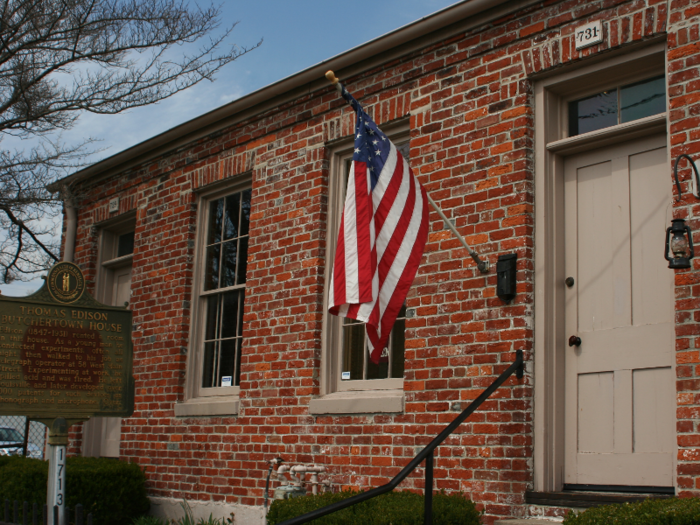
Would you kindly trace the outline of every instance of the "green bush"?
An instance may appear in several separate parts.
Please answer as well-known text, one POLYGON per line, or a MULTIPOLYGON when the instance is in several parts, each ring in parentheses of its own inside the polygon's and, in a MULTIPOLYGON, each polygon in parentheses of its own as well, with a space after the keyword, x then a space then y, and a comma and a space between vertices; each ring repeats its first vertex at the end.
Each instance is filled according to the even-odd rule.
MULTIPOLYGON (((146 495, 144 474, 138 465, 107 458, 94 458, 68 457, 66 467, 66 504, 72 510, 77 503, 83 504, 85 515, 93 513, 93 522, 103 525, 123 525, 131 523, 135 517, 145 514, 151 506, 146 495)), ((46 502, 48 471, 48 462, 39 460, 20 457, 1 457, 0 462, 0 498, 12 500, 35 502, 42 505, 46 502)))
POLYGON ((638 503, 614 505, 607 505, 588 509, 578 514, 570 513, 564 521, 564 525, 700 525, 700 499, 694 498, 671 498, 669 499, 648 499, 638 503))
MULTIPOLYGON (((310 522, 314 525, 422 525, 424 516, 424 496, 408 491, 386 493, 385 494, 310 522)), ((433 525, 477 525, 481 523, 480 514, 472 502, 460 494, 447 495, 443 493, 436 493, 433 497, 433 525)), ((267 517, 268 525, 273 525, 358 494, 352 490, 338 493, 325 493, 315 496, 311 495, 287 500, 276 500, 272 503, 267 517)))

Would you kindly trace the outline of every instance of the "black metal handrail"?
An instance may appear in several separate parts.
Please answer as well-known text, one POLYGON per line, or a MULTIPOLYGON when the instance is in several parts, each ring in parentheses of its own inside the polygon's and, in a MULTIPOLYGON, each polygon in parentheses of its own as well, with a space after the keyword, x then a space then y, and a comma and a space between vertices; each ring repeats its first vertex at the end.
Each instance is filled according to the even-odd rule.
POLYGON ((393 490, 421 463, 425 460, 425 484, 424 525, 432 525, 433 462, 434 458, 434 450, 499 387, 514 373, 518 379, 523 377, 524 369, 523 350, 516 350, 516 360, 458 416, 419 453, 390 481, 386 484, 363 493, 329 505, 297 517, 284 521, 278 525, 301 525, 313 520, 365 501, 393 490))

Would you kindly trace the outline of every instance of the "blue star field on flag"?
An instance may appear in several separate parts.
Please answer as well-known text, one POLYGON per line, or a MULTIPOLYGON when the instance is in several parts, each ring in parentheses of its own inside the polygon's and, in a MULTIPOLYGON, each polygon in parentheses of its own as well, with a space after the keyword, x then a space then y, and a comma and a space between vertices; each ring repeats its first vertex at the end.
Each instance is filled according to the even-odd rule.
POLYGON ((375 188, 382 169, 389 155, 390 149, 390 142, 386 136, 378 127, 357 101, 356 101, 343 86, 342 95, 357 113, 353 160, 366 163, 370 176, 371 190, 375 188))

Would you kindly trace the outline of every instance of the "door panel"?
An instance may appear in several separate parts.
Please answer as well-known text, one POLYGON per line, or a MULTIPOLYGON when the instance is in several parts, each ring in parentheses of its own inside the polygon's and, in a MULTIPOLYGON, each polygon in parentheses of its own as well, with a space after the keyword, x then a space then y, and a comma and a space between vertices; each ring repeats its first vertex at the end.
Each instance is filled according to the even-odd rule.
POLYGON ((124 304, 130 302, 131 284, 131 267, 129 267, 114 271, 114 280, 112 298, 113 296, 112 304, 115 306, 124 306, 124 304))
POLYGON ((674 434, 665 430, 675 425, 675 414, 673 410, 668 410, 668 406, 673 406, 673 392, 665 386, 674 382, 673 367, 663 367, 650 369, 634 370, 633 375, 634 407, 634 452, 674 452, 674 434))
POLYGON ((671 185, 667 175, 666 136, 656 136, 569 157, 565 161, 565 275, 574 277, 575 285, 566 291, 566 336, 577 335, 583 340, 579 347, 565 346, 566 413, 565 418, 565 483, 574 484, 646 486, 671 486, 675 437, 673 359, 673 273, 667 269, 660 249, 671 208, 671 185))
POLYGON ((605 373, 580 374, 578 378, 579 382, 579 403, 578 424, 580 429, 578 446, 579 451, 589 453, 595 452, 600 453, 613 452, 614 444, 613 424, 614 414, 614 395, 613 391, 614 385, 613 373, 605 373))
MULTIPOLYGON (((120 451, 122 418, 116 417, 94 417, 84 423, 83 432, 83 456, 114 457, 119 457, 120 451)), ((112 270, 105 270, 107 281, 103 298, 106 304, 123 307, 126 302, 130 302, 132 269, 130 265, 112 270)))
MULTIPOLYGON (((101 456, 106 457, 119 457, 121 438, 121 430, 122 418, 116 417, 106 417, 102 418, 102 437, 101 456)), ((113 276, 112 304, 116 306, 124 306, 124 304, 130 302, 131 288, 131 277, 132 269, 130 265, 119 269, 114 269, 113 276)))
POLYGON ((670 225, 670 182, 665 175, 668 167, 665 147, 630 156, 630 170, 634 175, 630 180, 630 196, 635 205, 631 208, 632 264, 632 284, 635 291, 632 308, 635 325, 669 323, 673 322, 673 307, 658 298, 668 296, 669 286, 673 286, 673 271, 669 271, 665 262, 659 262, 660 240, 664 238, 662 231, 670 225), (651 223, 656 227, 648 227, 651 223))

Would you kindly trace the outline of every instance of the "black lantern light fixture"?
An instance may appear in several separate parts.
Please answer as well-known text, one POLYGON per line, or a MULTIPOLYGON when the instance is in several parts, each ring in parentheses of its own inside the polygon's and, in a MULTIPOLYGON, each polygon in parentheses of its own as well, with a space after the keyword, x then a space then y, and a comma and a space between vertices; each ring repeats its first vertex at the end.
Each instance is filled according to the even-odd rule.
MULTIPOLYGON (((692 232, 684 219, 673 219, 672 224, 666 231, 665 250, 664 255, 666 260, 669 261, 669 268, 676 269, 686 269, 691 267, 690 261, 694 256, 694 249, 692 241, 692 232), (668 256, 670 251, 673 256, 668 256)), ((700 175, 696 166, 691 157, 686 154, 682 154, 677 157, 674 167, 674 176, 678 194, 677 201, 681 199, 682 192, 678 177, 678 166, 681 158, 685 158, 690 162, 695 174, 695 191, 700 192, 700 175)))
POLYGON ((673 219, 671 227, 667 228, 666 234, 665 253, 666 260, 669 261, 669 268, 676 269, 685 269, 690 268, 690 261, 694 256, 694 248, 692 242, 692 233, 688 225, 686 224, 684 219, 673 219), (669 258, 669 248, 673 255, 669 258))

